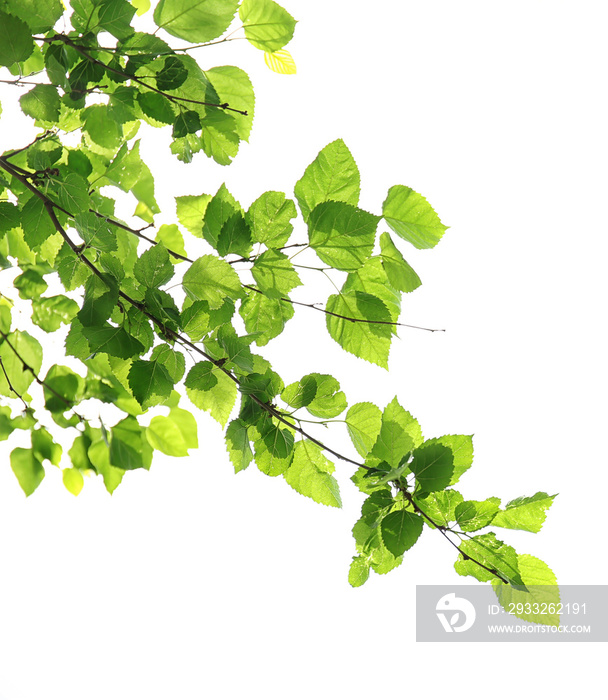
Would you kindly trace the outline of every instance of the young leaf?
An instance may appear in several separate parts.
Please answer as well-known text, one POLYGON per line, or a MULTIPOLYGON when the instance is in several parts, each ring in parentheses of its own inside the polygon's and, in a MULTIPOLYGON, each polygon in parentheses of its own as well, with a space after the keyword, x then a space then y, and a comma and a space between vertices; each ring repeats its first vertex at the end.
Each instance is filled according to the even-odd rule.
POLYGON ((349 408, 345 420, 348 432, 355 448, 360 455, 365 458, 376 442, 382 426, 382 413, 379 408, 372 403, 365 402, 355 404, 349 408))
POLYGON ((294 190, 304 220, 308 221, 310 213, 318 204, 329 200, 343 202, 356 206, 359 200, 360 188, 360 175, 356 164, 350 152, 342 140, 338 139, 321 150, 316 158, 306 169, 303 176, 296 184, 294 190))
POLYGON ((354 587, 358 587, 364 584, 369 577, 369 573, 370 565, 368 560, 361 556, 353 557, 349 570, 349 577, 348 575, 349 584, 354 587))
POLYGON ((401 237, 419 249, 433 248, 439 242, 447 227, 442 224, 438 216, 434 210, 423 196, 415 192, 411 188, 400 185, 396 185, 390 188, 386 199, 383 204, 383 215, 390 228, 401 237))
POLYGON ((67 468, 62 471, 62 480, 66 489, 75 496, 78 496, 84 485, 84 480, 80 470, 73 468, 67 468))
POLYGON ((179 457, 188 455, 188 450, 197 447, 198 443, 189 442, 186 427, 194 430, 194 436, 196 436, 196 423, 194 417, 189 412, 179 409, 173 409, 172 413, 177 410, 179 413, 167 416, 154 416, 146 430, 146 438, 152 447, 167 455, 179 457))
POLYGON ((191 233, 199 238, 203 238, 203 221, 208 204, 212 199, 212 195, 203 194, 199 195, 189 195, 176 197, 177 215, 179 222, 191 233))
POLYGON ((395 397, 387 406, 382 414, 381 427, 378 437, 372 449, 372 454, 396 469, 401 465, 405 457, 421 443, 422 437, 419 424, 409 413, 402 408, 395 397))
POLYGON ((264 59, 267 66, 273 71, 280 74, 291 75, 296 74, 297 70, 295 62, 288 50, 284 49, 280 49, 273 52, 266 51, 264 54, 264 59))

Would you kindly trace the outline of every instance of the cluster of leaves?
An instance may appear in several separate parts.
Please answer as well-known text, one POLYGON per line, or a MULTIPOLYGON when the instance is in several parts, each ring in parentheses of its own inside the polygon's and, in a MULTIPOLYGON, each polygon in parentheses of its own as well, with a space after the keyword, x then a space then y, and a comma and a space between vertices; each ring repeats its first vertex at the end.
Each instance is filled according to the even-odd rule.
MULTIPOLYGON (((366 582, 370 569, 382 574, 396 567, 426 527, 438 531, 458 549, 457 573, 525 590, 526 583, 555 583, 544 563, 518 555, 492 533, 471 534, 489 526, 539 531, 553 497, 542 493, 510 502, 501 510, 499 500, 469 501, 452 488, 473 460, 470 436, 448 436, 424 441, 418 422, 394 399, 383 411, 371 402, 349 406, 336 378, 316 372, 286 384, 264 357, 253 351, 280 335, 298 303, 325 314, 328 335, 346 351, 386 369, 403 296, 421 284, 396 243, 404 241, 419 249, 435 247, 446 229, 426 199, 407 186, 392 186, 377 215, 359 208, 360 176, 352 154, 340 139, 326 146, 294 186, 295 201, 282 192, 264 192, 245 210, 224 185, 216 193, 176 196, 177 223, 158 227, 154 239, 144 234, 158 213, 152 173, 140 158, 139 123, 172 128, 172 153, 186 162, 198 151, 227 165, 251 129, 254 100, 252 85, 243 70, 228 65, 203 71, 185 49, 172 49, 165 40, 133 28, 134 10, 147 11, 146 1, 75 0, 66 14, 58 0, 0 0, 0 61, 16 78, 4 82, 28 87, 19 104, 42 131, 32 143, 0 156, 0 266, 19 269, 13 289, 29 306, 36 330, 51 334, 69 326, 65 342, 66 364, 53 364, 42 377, 43 345, 31 332, 13 327, 14 294, 0 298, 0 395, 24 407, 18 416, 9 402, 0 408, 0 439, 19 429, 31 432, 31 447, 15 447, 9 461, 26 495, 32 494, 44 478, 46 461, 61 468, 66 489, 78 495, 86 474, 98 474, 112 493, 127 471, 150 467, 154 451, 181 457, 198 446, 196 418, 179 403, 185 394, 196 408, 209 413, 225 430, 226 449, 237 473, 253 463, 267 476, 282 476, 295 491, 329 506, 341 506, 333 457, 356 466, 353 481, 367 497, 353 531, 357 549, 348 578, 354 587, 366 582), (323 273, 337 271, 344 280, 322 307, 292 299, 293 290, 302 285, 296 256, 305 251, 323 273), (307 432, 302 424, 344 421, 359 458, 343 456, 307 432), (116 217, 111 187, 136 199, 135 214, 148 225, 137 229, 116 217), (120 419, 107 427, 98 409, 104 403, 120 411, 120 419), (49 282, 60 282, 65 293, 46 296, 49 282), (58 429, 66 434, 67 451, 53 435, 58 429), (195 256, 186 252, 186 232, 195 256), (392 233, 378 230, 382 220, 392 233)), ((237 10, 247 39, 277 62, 293 33, 295 20, 271 0, 160 0, 152 15, 158 29, 191 44, 211 42, 227 32, 237 10)))

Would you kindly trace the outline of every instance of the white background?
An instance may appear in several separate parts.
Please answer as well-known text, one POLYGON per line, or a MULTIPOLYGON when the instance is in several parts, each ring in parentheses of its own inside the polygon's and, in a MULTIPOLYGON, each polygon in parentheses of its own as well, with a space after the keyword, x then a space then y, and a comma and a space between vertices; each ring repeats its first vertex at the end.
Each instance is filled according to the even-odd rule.
MULTIPOLYGON (((300 309, 281 339, 262 350, 289 382, 313 370, 337 375, 351 403, 371 399, 382 407, 395 395, 420 421, 426 436, 474 432, 475 464, 459 485, 466 499, 499 495, 504 501, 541 490, 559 494, 540 535, 504 531, 505 541, 548 562, 562 584, 605 584, 606 407, 605 402, 606 211, 605 6, 601 2, 354 1, 286 0, 283 4, 300 21, 290 47, 299 69, 295 78, 271 74, 254 48, 238 40, 196 54, 202 67, 234 63, 249 71, 257 92, 256 116, 251 141, 227 170, 200 156, 188 167, 173 161, 157 131, 144 157, 164 177, 157 189, 171 223, 174 194, 214 193, 223 180, 245 207, 267 188, 289 191, 321 147, 341 136, 362 170, 362 207, 378 213, 389 186, 404 183, 425 195, 450 229, 432 252, 401 247, 424 285, 404 300, 402 322, 447 329, 444 334, 402 329, 390 356, 390 373, 345 354, 325 334, 323 314, 300 309)), ((254 467, 234 477, 217 424, 204 413, 199 422, 200 449, 184 460, 157 457, 150 473, 129 473, 112 498, 92 479, 77 500, 61 488, 59 471, 49 468, 40 489, 26 501, 9 467, 9 443, 0 444, 0 694, 11 700, 118 700, 174 698, 305 697, 412 695, 468 697, 471 692, 507 699, 517 684, 524 696, 579 693, 600 677, 600 645, 553 644, 425 645, 415 643, 415 585, 470 583, 453 572, 454 552, 437 533, 427 531, 397 570, 353 590, 346 581, 354 545, 350 532, 363 498, 349 482, 350 466, 338 463, 344 510, 324 508, 293 492, 281 478, 269 479, 254 467)), ((23 116, 16 126, 8 104, 19 92, 3 87, 2 149, 27 144, 30 124, 23 116)), ((322 302, 331 290, 319 281, 317 288, 297 290, 294 299, 322 302)), ((319 435, 338 449, 352 450, 340 428, 319 435)))

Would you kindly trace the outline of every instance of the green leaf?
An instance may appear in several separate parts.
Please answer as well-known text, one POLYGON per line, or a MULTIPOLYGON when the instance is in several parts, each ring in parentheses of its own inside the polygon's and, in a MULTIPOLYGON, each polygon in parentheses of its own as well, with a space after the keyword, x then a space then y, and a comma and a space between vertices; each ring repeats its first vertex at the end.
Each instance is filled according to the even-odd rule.
POLYGON ((223 304, 225 297, 237 300, 242 296, 242 289, 240 280, 237 274, 228 263, 212 255, 204 255, 196 260, 185 273, 183 279, 183 287, 189 297, 195 300, 206 300, 212 309, 218 308, 223 304))
MULTIPOLYGON (((88 447, 87 456, 97 474, 102 476, 107 491, 112 494, 121 482, 126 470, 113 466, 110 462, 110 450, 104 438, 101 437, 97 439, 88 447)), ((115 454, 116 459, 120 459, 122 451, 126 455, 125 460, 132 456, 131 451, 118 438, 116 441, 115 454)))
POLYGON ((326 306, 327 315, 326 323, 329 334, 343 349, 361 358, 387 369, 393 323, 386 305, 381 300, 374 296, 360 291, 355 291, 347 294, 332 295, 328 298, 326 306))
POLYGON ((273 52, 285 46, 293 37, 296 21, 287 11, 272 0, 244 0, 239 8, 239 16, 243 23, 246 39, 257 48, 266 51, 273 52))
POLYGON ((116 237, 105 220, 101 218, 89 211, 77 213, 74 219, 74 224, 77 230, 87 247, 106 252, 112 252, 117 250, 117 244, 116 237))
POLYGON ((0 66, 10 66, 15 63, 24 61, 32 54, 34 47, 30 29, 27 24, 20 19, 10 14, 0 11, 0 66))
POLYGON ((238 0, 223 0, 219 2, 215 0, 160 0, 155 9, 153 17, 156 24, 170 34, 193 43, 203 43, 219 37, 228 27, 232 21, 238 5, 238 0))
POLYGON ((271 431, 262 437, 254 441, 254 456, 255 462, 259 470, 269 476, 277 476, 284 473, 290 465, 293 458, 293 435, 286 429, 281 429, 273 425, 271 431))
POLYGON ((170 260, 175 264, 183 262, 180 258, 175 258, 171 253, 176 253, 185 257, 187 257, 182 234, 176 224, 163 224, 158 228, 155 240, 159 243, 165 246, 170 253, 170 260))
POLYGON ((61 101, 58 91, 54 86, 41 84, 36 86, 31 90, 23 95, 19 100, 20 105, 23 112, 34 119, 50 122, 56 121, 59 117, 61 101))
MULTIPOLYGON (((182 431, 182 415, 178 421, 171 417, 159 416, 155 416, 151 421, 149 426, 146 431, 146 437, 151 446, 156 449, 167 455, 172 456, 180 457, 188 455, 188 449, 193 446, 188 444, 186 437, 182 431)), ((193 416, 189 413, 184 411, 194 423, 194 429, 196 432, 196 423, 193 416)))
POLYGON ((144 286, 150 288, 158 288, 165 285, 174 276, 174 269, 169 257, 167 250, 162 244, 158 244, 145 251, 138 259, 134 267, 134 276, 144 286))
POLYGON ((421 442, 421 433, 419 424, 409 413, 402 408, 395 397, 383 411, 380 431, 377 439, 372 449, 372 454, 387 463, 394 468, 398 468, 406 457, 421 442))
POLYGON ((347 402, 344 392, 340 391, 340 384, 335 378, 328 374, 311 373, 300 380, 303 384, 313 379, 317 385, 317 389, 315 397, 306 407, 309 413, 318 418, 334 418, 343 412, 347 406, 347 402))
POLYGON ((242 213, 240 206, 228 190, 224 184, 222 185, 208 203, 204 204, 204 217, 202 229, 202 235, 216 250, 218 239, 226 222, 234 216, 242 213))
POLYGON ((446 446, 427 441, 413 451, 413 459, 409 466, 410 470, 415 474, 418 485, 423 492, 429 492, 440 491, 450 484, 454 469, 454 460, 452 451, 446 446))
POLYGON ((80 471, 74 468, 67 468, 62 471, 62 480, 66 489, 75 496, 78 496, 84 485, 84 479, 80 471))
POLYGON ((122 137, 122 126, 112 118, 112 116, 107 105, 98 104, 87 107, 82 113, 84 118, 82 128, 88 135, 92 142, 106 149, 115 149, 121 145, 122 137))
POLYGON ((149 360, 157 362, 165 368, 168 374, 174 383, 179 382, 183 377, 185 370, 185 359, 183 354, 174 350, 168 344, 163 344, 155 347, 149 360))
POLYGON ((553 571, 541 560, 528 554, 518 555, 518 568, 527 590, 523 590, 496 580, 492 582, 493 587, 500 603, 506 611, 513 611, 516 617, 533 623, 558 626, 560 622, 560 594, 556 578, 553 571))
POLYGON ((240 139, 247 141, 250 133, 253 120, 255 99, 253 87, 247 73, 235 66, 218 66, 206 71, 207 77, 211 82, 217 93, 220 104, 228 104, 231 108, 247 113, 231 112, 230 114, 234 122, 236 133, 240 139))
POLYGON ((314 377, 308 375, 300 380, 289 385, 285 388, 281 394, 281 399, 294 408, 300 408, 309 405, 314 399, 317 393, 317 383, 314 377))
POLYGON ((10 14, 17 16, 27 24, 33 34, 43 34, 52 28, 62 15, 64 10, 59 0, 5 0, 3 4, 10 14))
MULTIPOLYGON (((34 455, 33 450, 24 448, 17 447, 11 452, 10 457, 11 467, 22 489, 27 497, 34 492, 41 482, 45 475, 44 469, 40 461, 34 455)), ((0 12, 0 23, 3 21, 0 12)))
POLYGON ((472 436, 462 435, 448 435, 437 438, 433 438, 426 441, 427 445, 437 444, 447 447, 452 451, 454 466, 454 470, 450 481, 450 485, 455 484, 466 470, 472 466, 473 456, 473 447, 472 436))
POLYGON ((177 89, 185 82, 188 76, 188 71, 184 63, 179 57, 171 55, 165 58, 163 67, 155 76, 157 88, 164 92, 177 89))
POLYGON ((418 275, 404 259, 399 250, 397 249, 388 233, 382 233, 380 237, 381 255, 382 265, 392 286, 401 291, 407 293, 413 291, 421 285, 421 281, 418 275))
POLYGON ((225 437, 226 445, 230 459, 235 469, 235 474, 247 467, 253 458, 250 442, 248 435, 248 426, 240 419, 238 418, 231 421, 227 427, 225 437))
POLYGON ((352 205, 339 202, 322 202, 313 209, 308 220, 309 236, 310 244, 322 261, 337 269, 348 271, 357 270, 368 259, 372 252, 374 244, 376 228, 380 217, 371 214, 352 205))
POLYGON ((455 517, 461 529, 465 532, 471 532, 481 529, 491 523, 500 506, 500 499, 493 497, 482 501, 463 501, 455 509, 455 517))
POLYGON ((284 192, 268 191, 253 202, 247 213, 247 218, 253 234, 254 241, 263 243, 270 248, 279 248, 286 244, 293 230, 293 225, 289 222, 297 216, 295 205, 291 199, 286 199, 284 192))
POLYGON ((457 573, 463 576, 470 575, 483 582, 492 581, 501 576, 512 585, 519 586, 524 585, 518 566, 518 557, 516 552, 512 547, 497 539, 494 532, 475 536, 461 543, 459 557, 454 566, 457 573), (481 567, 476 561, 493 570, 494 574, 481 567))
POLYGON ((547 493, 539 492, 530 497, 519 497, 507 503, 505 509, 497 513, 493 519, 491 524, 506 528, 523 530, 536 533, 540 531, 545 520, 547 509, 551 506, 553 501, 557 494, 550 496, 547 493))
POLYGON ((400 556, 414 545, 422 533, 424 522, 422 518, 418 515, 404 510, 398 510, 390 513, 383 518, 380 526, 383 542, 387 549, 396 557, 400 556))
POLYGON ((35 457, 41 461, 48 459, 53 465, 58 466, 60 462, 62 453, 62 447, 54 441, 50 433, 44 428, 39 428, 31 432, 32 451, 35 457))
POLYGON ((390 188, 386 199, 383 204, 383 216, 390 228, 401 237, 419 249, 433 248, 440 240, 447 227, 442 224, 438 216, 434 210, 423 196, 415 192, 411 188, 400 185, 396 185, 390 188))
POLYGON ((349 570, 348 580, 350 585, 354 587, 358 587, 364 584, 369 577, 370 564, 368 560, 360 556, 353 557, 349 570))
POLYGON ((292 289, 302 284, 300 279, 292 264, 284 253, 274 250, 267 250, 256 259, 251 269, 252 274, 260 290, 267 296, 271 298, 279 298, 288 296, 292 289))
MULTIPOLYGON (((455 511, 458 505, 463 502, 463 496, 457 491, 450 489, 445 490, 432 493, 424 498, 413 497, 415 502, 425 514, 429 516, 435 524, 445 527, 450 523, 456 521, 455 511)), ((432 527, 427 520, 428 527, 432 527)))
POLYGON ((224 324, 218 329, 217 336, 217 341, 226 354, 226 359, 235 365, 241 370, 245 372, 253 372, 254 366, 254 360, 251 352, 249 346, 252 341, 251 336, 237 336, 233 327, 229 324, 224 324))
POLYGON ((199 238, 203 238, 203 221, 208 204, 212 199, 212 195, 203 194, 199 195, 189 195, 176 197, 177 215, 179 222, 191 233, 199 238))
POLYGON ((187 110, 179 114, 174 121, 172 134, 173 138, 181 138, 189 134, 192 134, 201 129, 201 122, 198 112, 191 110, 187 110))
POLYGON ((223 109, 208 107, 206 116, 203 122, 200 140, 200 145, 205 153, 221 165, 227 165, 231 163, 232 159, 238 151, 240 139, 236 130, 237 124, 234 117, 223 109))
POLYGON ((0 395, 15 398, 15 392, 22 396, 27 390, 34 379, 33 371, 37 376, 42 364, 42 348, 39 342, 25 331, 14 331, 0 341, 0 358, 3 367, 0 371, 0 395), (27 363, 31 369, 25 369, 23 362, 27 363), (11 389, 7 382, 7 376, 10 381, 11 389))
POLYGON ((53 179, 53 185, 55 186, 59 203, 62 207, 73 214, 84 211, 87 211, 90 205, 90 199, 88 193, 88 183, 83 177, 75 173, 69 173, 63 180, 53 179))
POLYGON ((185 380, 185 385, 188 396, 194 405, 201 410, 208 411, 224 428, 235 404, 237 392, 236 384, 222 371, 207 360, 196 364, 191 368, 185 380))
MULTIPOLYGON (((83 397, 85 385, 84 379, 78 374, 68 367, 55 364, 49 370, 44 379, 44 388, 45 408, 52 413, 62 414, 79 402, 83 397)), ((57 423, 57 416, 54 417, 57 423)))
POLYGON ((331 201, 343 202, 356 206, 359 200, 360 188, 360 175, 356 164, 350 152, 342 140, 338 139, 321 150, 316 158, 306 169, 303 176, 296 184, 294 190, 303 217, 306 222, 312 210, 322 202, 331 201))
MULTIPOLYGON (((129 372, 128 377, 129 386, 134 396, 143 408, 145 409, 163 402, 169 397, 173 389, 174 383, 168 371, 159 360, 145 361, 147 360, 136 360, 133 364, 129 372)), ((122 465, 114 465, 123 468, 122 465)))
POLYGON ((34 269, 30 268, 25 270, 22 274, 15 278, 13 285, 19 292, 19 296, 23 299, 38 299, 44 292, 48 286, 43 277, 34 269))
POLYGON ((334 469, 334 465, 326 459, 321 450, 316 444, 308 440, 301 440, 295 446, 293 460, 283 475, 288 484, 299 493, 312 499, 317 503, 340 508, 342 504, 338 484, 331 474, 334 469))
POLYGON ((82 309, 78 312, 77 317, 81 324, 86 327, 96 326, 100 326, 110 317, 118 299, 118 287, 115 279, 109 275, 92 275, 87 281, 85 289, 85 295, 82 309))
POLYGON ((7 202, 0 202, 0 232, 4 232, 20 226, 20 213, 18 207, 11 203, 7 202))
POLYGON ((137 92, 137 101, 144 114, 158 122, 166 124, 173 124, 175 120, 176 116, 175 112, 169 99, 162 95, 154 92, 137 92))
POLYGON ((267 66, 275 73, 286 75, 292 75, 296 74, 297 70, 295 62, 290 52, 285 49, 281 49, 274 52, 264 52, 264 60, 267 66))
POLYGON ((259 346, 266 345, 270 340, 278 336, 283 330, 287 321, 293 317, 294 313, 293 307, 290 303, 277 299, 270 298, 263 294, 256 291, 246 292, 245 299, 240 305, 239 312, 245 323, 245 327, 248 332, 256 335, 255 343, 259 346))
POLYGON ((135 417, 129 416, 112 427, 111 432, 109 459, 112 466, 125 470, 131 470, 141 468, 149 469, 152 458, 152 449, 146 438, 146 428, 140 426, 135 417))
MULTIPOLYGON (((93 353, 105 353, 111 356, 127 360, 133 357, 140 356, 144 351, 144 346, 135 338, 126 332, 123 327, 118 327, 107 325, 99 327, 87 327, 81 326, 81 332, 88 343, 88 350, 87 355, 93 353)), ((79 357, 74 353, 78 352, 77 348, 82 348, 82 342, 75 336, 73 339, 76 345, 70 345, 69 350, 66 338, 66 353, 79 357)), ((74 320, 71 327, 74 329, 74 320)), ((79 359, 86 359, 84 356, 79 359)))
MULTIPOLYGON (((363 265, 356 271, 349 273, 341 291, 345 294, 358 291, 366 293, 378 298, 384 303, 388 310, 392 321, 397 323, 401 310, 401 293, 392 286, 379 258, 373 257, 365 261, 363 265)), ((392 326, 392 333, 396 335, 396 327, 392 326)))
POLYGON ((217 250, 221 257, 231 253, 237 254, 244 257, 248 256, 251 251, 252 246, 250 229, 243 215, 239 212, 230 217, 222 226, 221 231, 217 240, 217 250))
POLYGON ((130 24, 135 13, 135 9, 130 3, 125 0, 101 0, 98 6, 98 28, 102 29, 111 34, 118 39, 124 39, 134 32, 130 24))
POLYGON ((368 402, 361 402, 350 407, 346 415, 345 421, 347 426, 347 430, 355 448, 360 455, 365 458, 373 447, 380 433, 382 425, 382 413, 379 408, 372 403, 368 402))
POLYGON ((21 225, 23 229, 25 242, 32 250, 40 245, 51 236, 55 233, 55 228, 41 199, 35 196, 27 201, 22 208, 21 217, 21 225))

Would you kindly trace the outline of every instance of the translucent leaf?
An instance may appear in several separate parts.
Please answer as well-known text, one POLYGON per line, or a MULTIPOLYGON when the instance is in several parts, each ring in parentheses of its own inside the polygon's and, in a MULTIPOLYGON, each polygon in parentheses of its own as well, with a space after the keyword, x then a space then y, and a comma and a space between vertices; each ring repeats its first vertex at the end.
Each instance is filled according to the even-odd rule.
POLYGON ((40 198, 33 197, 24 204, 21 214, 21 224, 25 242, 30 249, 34 249, 41 244, 55 232, 55 228, 40 198))
POLYGON ((84 300, 82 308, 78 313, 77 317, 81 324, 86 327, 93 326, 100 326, 110 317, 118 299, 118 287, 115 279, 109 275, 92 275, 86 283, 84 300))
POLYGON ((328 299, 326 307, 327 312, 326 323, 329 335, 347 351, 361 358, 387 369, 392 331, 392 320, 385 304, 378 298, 363 292, 356 291, 347 294, 331 295, 328 299))
MULTIPOLYGON (((34 455, 31 449, 17 447, 11 452, 10 457, 11 467, 19 483, 26 496, 30 496, 34 492, 41 482, 45 475, 44 469, 40 461, 34 455)), ((0 14, 0 22, 3 20, 0 14)))
POLYGON ((204 255, 195 261, 184 274, 183 281, 184 290, 193 299, 207 301, 212 309, 219 308, 223 303, 226 296, 232 299, 239 299, 242 295, 242 289, 240 279, 232 267, 226 262, 212 255, 204 255))
POLYGON ((321 260, 336 269, 348 271, 357 270, 370 257, 374 245, 376 228, 380 218, 349 204, 328 201, 318 204, 309 215, 308 224, 310 245, 315 251, 321 260))
POLYGON ((316 158, 306 169, 303 176, 296 184, 294 190, 303 218, 307 221, 311 211, 319 204, 329 200, 343 202, 356 206, 359 200, 360 188, 360 177, 358 168, 350 152, 342 140, 338 139, 321 150, 316 158))
POLYGON ((216 250, 218 239, 226 222, 234 216, 242 213, 239 205, 223 183, 215 195, 208 202, 204 204, 204 216, 202 230, 202 235, 216 250))
POLYGON ((53 465, 58 466, 62 455, 62 447, 54 441, 49 432, 44 428, 39 428, 31 432, 32 450, 36 458, 42 461, 46 459, 50 461, 53 465))
POLYGON ((203 221, 207 207, 212 198, 211 195, 204 194, 200 195, 189 195, 176 197, 177 213, 178 220, 188 231, 199 238, 203 238, 203 221))
POLYGON ((411 188, 400 185, 396 185, 390 188, 386 199, 383 204, 383 215, 387 223, 393 231, 419 249, 433 248, 439 242, 447 227, 442 224, 438 216, 434 210, 423 196, 415 192, 411 188))
POLYGON ((287 297, 292 289, 302 284, 300 279, 292 264, 284 253, 274 250, 267 250, 256 259, 251 269, 252 274, 260 290, 268 297, 275 298, 287 297))
POLYGON ((236 130, 237 126, 233 115, 221 109, 208 107, 206 116, 202 124, 200 144, 204 152, 218 163, 222 165, 227 165, 231 163, 232 159, 238 151, 240 139, 236 130))
POLYGON ((155 416, 151 421, 149 426, 146 431, 146 437, 151 446, 156 449, 167 455, 172 456, 180 457, 188 455, 188 448, 184 436, 181 431, 179 424, 169 417, 161 416, 155 416))
POLYGON ((151 288, 157 288, 165 285, 174 276, 174 269, 169 257, 167 250, 161 243, 146 250, 137 261, 134 267, 134 275, 137 280, 146 287, 151 288))
POLYGON ((243 23, 246 38, 258 49, 272 52, 280 49, 292 39, 296 21, 286 10, 272 0, 244 0, 239 8, 239 15, 243 23))
POLYGON ((61 102, 59 94, 57 90, 54 86, 41 84, 36 86, 31 90, 23 95, 19 100, 20 105, 23 112, 34 119, 51 122, 55 121, 59 118, 59 114, 61 102))
POLYGON ((64 11, 62 6, 60 0, 6 0, 3 4, 7 11, 27 23, 33 34, 43 34, 50 30, 60 18, 64 11))
POLYGON ((318 418, 333 418, 337 416, 345 410, 347 406, 347 402, 344 392, 340 391, 340 384, 335 378, 326 374, 312 373, 302 378, 302 383, 314 380, 317 386, 315 397, 306 407, 309 413, 318 418))
POLYGON ((421 438, 420 426, 416 420, 400 406, 396 397, 387 405, 382 414, 381 428, 376 441, 372 449, 372 454, 395 468, 399 467, 404 459, 416 446, 421 438))
MULTIPOLYGON (((135 338, 126 332, 123 327, 117 327, 108 324, 98 327, 88 327, 80 326, 81 332, 87 343, 87 355, 93 353, 104 353, 125 360, 141 355, 144 351, 144 346, 135 338)), ((86 359, 78 350, 83 348, 81 339, 73 336, 72 341, 68 346, 68 339, 66 339, 66 352, 82 359, 86 359)), ((74 329, 74 320, 71 328, 74 329)), ((72 335, 71 331, 68 338, 72 335)))
POLYGON ((383 518, 380 526, 382 535, 382 539, 387 549, 396 557, 400 556, 414 545, 422 532, 424 524, 423 520, 419 515, 403 510, 399 510, 390 513, 383 518))
POLYGON ((320 448, 309 440, 300 440, 295 446, 293 460, 283 475, 288 484, 302 495, 312 498, 315 502, 326 505, 336 507, 342 507, 337 481, 331 476, 335 466, 325 458, 320 448))
POLYGON ((140 426, 135 417, 129 416, 113 426, 111 430, 110 449, 109 454, 110 464, 123 470, 129 470, 141 468, 149 469, 152 458, 152 449, 145 436, 146 428, 140 426))
POLYGON ((287 49, 280 49, 273 52, 266 51, 264 54, 264 59, 267 66, 273 71, 280 74, 292 75, 297 73, 295 61, 287 49))
POLYGON ((497 513, 493 519, 491 524, 506 528, 524 530, 536 533, 540 531, 546 517, 546 511, 551 505, 557 494, 550 496, 547 493, 539 492, 530 497, 519 497, 507 503, 505 509, 497 513))
POLYGON ((421 281, 417 274, 405 260, 398 249, 397 249, 388 233, 382 233, 380 237, 381 255, 382 264, 392 286, 403 292, 412 292, 421 285, 421 281))
POLYGON ((248 427, 242 420, 238 418, 231 421, 226 430, 226 434, 225 438, 227 450, 231 461, 234 466, 236 473, 246 468, 250 463, 253 458, 253 454, 248 435, 248 427))
POLYGON ((182 378, 185 371, 185 359, 183 354, 174 350, 173 348, 166 344, 162 344, 155 347, 150 357, 150 360, 160 363, 166 370, 168 374, 174 383, 179 382, 182 378))
MULTIPOLYGON (((388 309, 392 321, 397 322, 401 311, 401 293, 392 286, 379 258, 373 257, 365 261, 361 267, 348 275, 342 289, 343 294, 358 291, 364 292, 380 299, 388 309)), ((392 326, 392 332, 396 335, 396 327, 392 326)))
POLYGON ((247 73, 235 66, 216 66, 205 72, 217 93, 220 105, 226 103, 232 108, 247 113, 230 112, 236 127, 236 132, 240 139, 247 141, 250 133, 254 115, 255 98, 252 84, 247 73))
POLYGON ((542 560, 527 554, 522 554, 517 557, 519 571, 526 587, 526 591, 495 580, 492 584, 499 601, 505 610, 514 613, 516 617, 533 623, 558 626, 560 622, 560 593, 556 578, 553 572, 542 560))
POLYGON ((25 393, 34 379, 33 371, 37 375, 42 365, 42 348, 39 342, 25 331, 13 331, 0 344, 0 357, 3 369, 0 369, 0 395, 15 398, 15 390, 20 396, 25 393), (27 363, 31 370, 24 369, 23 362, 27 363), (7 376, 10 381, 11 390, 7 381, 7 376))
POLYGON ((254 241, 264 243, 270 248, 278 248, 286 244, 293 230, 290 221, 298 215, 293 201, 286 198, 284 192, 268 191, 253 202, 246 215, 252 230, 254 241))
POLYGON ((15 63, 24 61, 32 54, 34 47, 30 29, 27 24, 20 19, 10 14, 0 11, 0 66, 9 66, 15 63))
POLYGON ((313 376, 308 375, 301 380, 288 385, 281 394, 281 399, 294 408, 300 408, 309 405, 315 398, 317 391, 317 383, 313 376))
POLYGON ((207 411, 224 427, 227 422, 236 400, 237 391, 236 384, 223 372, 207 360, 194 365, 189 372, 185 380, 185 385, 188 396, 194 405, 201 410, 207 411))
POLYGON ((220 256, 225 256, 231 253, 244 257, 248 256, 252 249, 251 232, 244 216, 239 212, 229 218, 222 226, 221 231, 217 239, 217 250, 220 256))
POLYGON ((84 480, 80 470, 73 468, 67 468, 62 471, 62 480, 66 489, 75 496, 78 496, 84 485, 84 480))
POLYGON ((157 25, 173 36, 195 43, 207 42, 220 36, 228 27, 232 21, 238 5, 238 0, 223 0, 219 3, 215 0, 160 0, 154 11, 154 20, 157 25))
MULTIPOLYGON (((52 413, 62 414, 74 405, 82 400, 85 386, 84 378, 68 367, 55 364, 50 368, 45 377, 43 390, 45 402, 45 408, 52 413)), ((57 415, 55 419, 57 423, 57 415)))
POLYGON ((354 587, 358 587, 364 584, 369 577, 370 564, 368 560, 360 556, 353 557, 349 570, 349 577, 348 575, 349 584, 354 587))
POLYGON ((524 585, 518 566, 518 559, 516 551, 510 546, 497 539, 494 532, 475 536, 461 543, 460 547, 461 553, 454 566, 457 573, 463 576, 470 575, 483 582, 490 581, 501 576, 512 585, 520 586, 524 585), (480 563, 492 571, 480 566, 476 562, 480 563))
POLYGON ((499 509, 500 505, 500 499, 494 497, 481 501, 462 501, 456 508, 454 514, 461 530, 465 532, 471 532, 481 529, 489 524, 499 509))
MULTIPOLYGON (((182 234, 176 224, 162 224, 158 230, 155 239, 158 242, 163 244, 168 250, 183 256, 187 257, 182 234)), ((170 259, 175 265, 183 261, 170 255, 170 259)))
POLYGON ((240 305, 239 312, 245 323, 245 327, 248 332, 256 334, 256 341, 257 346, 263 346, 282 332, 287 321, 293 317, 294 310, 292 305, 279 299, 272 299, 263 294, 252 291, 247 293, 245 300, 240 305))
POLYGON ((365 402, 355 404, 349 408, 345 419, 349 435, 355 448, 360 455, 365 458, 373 446, 380 432, 382 421, 382 413, 379 408, 372 403, 365 402))

